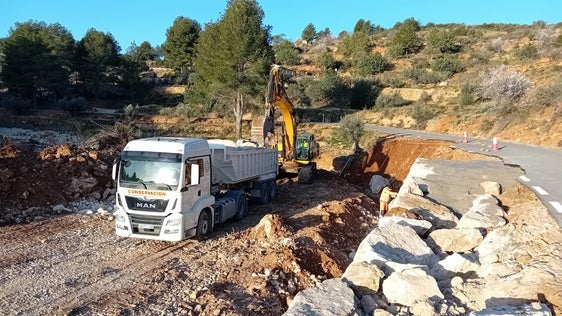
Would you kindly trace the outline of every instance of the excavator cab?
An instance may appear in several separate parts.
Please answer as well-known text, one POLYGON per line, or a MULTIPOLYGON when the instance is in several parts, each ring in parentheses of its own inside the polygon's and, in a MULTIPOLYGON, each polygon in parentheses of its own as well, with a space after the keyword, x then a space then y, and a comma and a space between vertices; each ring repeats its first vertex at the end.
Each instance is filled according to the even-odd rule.
POLYGON ((319 149, 317 143, 314 139, 314 135, 310 133, 304 133, 297 135, 296 144, 296 160, 300 162, 305 164, 311 161, 314 157, 318 156, 319 149))

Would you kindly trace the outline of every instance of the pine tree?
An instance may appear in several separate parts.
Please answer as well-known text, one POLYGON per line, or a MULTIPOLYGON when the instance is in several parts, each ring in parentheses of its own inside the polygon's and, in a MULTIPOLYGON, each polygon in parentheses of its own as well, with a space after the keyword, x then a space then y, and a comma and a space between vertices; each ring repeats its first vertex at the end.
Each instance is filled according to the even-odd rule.
POLYGON ((317 35, 317 33, 315 27, 312 23, 309 23, 304 29, 302 32, 301 37, 303 40, 310 44, 316 39, 317 35))
POLYGON ((23 23, 16 23, 16 28, 10 31, 10 35, 3 40, 3 64, 1 78, 10 92, 23 98, 36 100, 39 90, 51 92, 58 96, 62 95, 68 84, 68 77, 73 56, 73 51, 75 42, 70 32, 59 24, 47 24, 43 22, 36 22, 30 21, 23 23))
POLYGON ((255 0, 232 0, 227 3, 227 8, 221 20, 212 24, 208 24, 200 36, 197 46, 198 55, 194 62, 196 74, 193 86, 188 92, 193 95, 231 107, 236 121, 236 137, 241 139, 242 116, 245 112, 248 105, 253 102, 257 104, 263 102, 263 92, 266 77, 273 60, 273 50, 269 44, 270 38, 270 32, 269 27, 263 27, 262 22, 264 15, 263 11, 255 0))
POLYGON ((414 18, 409 18, 402 23, 398 25, 398 28, 393 38, 392 39, 388 49, 389 54, 394 57, 402 57, 407 56, 411 54, 416 53, 421 49, 423 43, 421 39, 417 34, 417 32, 420 28, 419 24, 414 18))
POLYGON ((166 40, 162 47, 165 63, 170 67, 181 72, 182 73, 191 69, 195 55, 195 47, 201 31, 201 27, 199 23, 191 19, 179 16, 181 17, 176 18, 172 26, 168 28, 166 40))
POLYGON ((81 78, 86 86, 92 90, 97 99, 99 95, 101 84, 108 83, 113 84, 117 82, 118 68, 120 64, 120 58, 119 54, 120 48, 113 36, 109 33, 104 33, 91 28, 87 32, 77 45, 75 66, 79 73, 81 78))

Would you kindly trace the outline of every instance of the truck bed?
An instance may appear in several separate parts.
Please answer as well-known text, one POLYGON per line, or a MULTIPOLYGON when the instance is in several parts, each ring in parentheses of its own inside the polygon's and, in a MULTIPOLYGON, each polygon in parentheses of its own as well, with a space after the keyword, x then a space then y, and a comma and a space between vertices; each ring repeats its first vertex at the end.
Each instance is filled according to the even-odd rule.
POLYGON ((256 147, 252 146, 238 145, 232 141, 224 140, 208 140, 209 146, 211 150, 212 170, 212 180, 213 184, 232 184, 258 178, 270 178, 276 176, 278 172, 278 152, 274 149, 256 147))

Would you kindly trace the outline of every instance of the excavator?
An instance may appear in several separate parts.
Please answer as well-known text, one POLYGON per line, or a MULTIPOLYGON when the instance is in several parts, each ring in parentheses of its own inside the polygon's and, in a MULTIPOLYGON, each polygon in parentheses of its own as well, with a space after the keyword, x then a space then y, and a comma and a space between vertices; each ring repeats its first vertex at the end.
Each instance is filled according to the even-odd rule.
POLYGON ((282 73, 289 70, 278 65, 273 65, 270 74, 265 93, 266 115, 258 117, 252 121, 251 137, 252 141, 257 142, 260 146, 271 147, 277 147, 279 154, 279 162, 281 171, 289 173, 297 173, 299 183, 311 183, 317 173, 316 164, 313 159, 319 156, 319 146, 311 133, 296 134, 296 117, 294 111, 294 106, 287 94, 285 88, 285 83, 282 77, 282 73), (283 123, 281 127, 282 131, 280 137, 276 138, 275 131, 275 113, 276 107, 280 109, 282 119, 283 123))

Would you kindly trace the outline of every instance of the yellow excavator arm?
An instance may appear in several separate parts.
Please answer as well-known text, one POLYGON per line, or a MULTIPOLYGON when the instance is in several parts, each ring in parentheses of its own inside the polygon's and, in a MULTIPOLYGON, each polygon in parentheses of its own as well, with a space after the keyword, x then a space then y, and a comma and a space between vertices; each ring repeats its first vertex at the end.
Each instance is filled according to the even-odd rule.
POLYGON ((275 141, 275 111, 278 107, 282 113, 283 122, 282 141, 276 144, 279 152, 280 169, 286 172, 298 172, 298 178, 300 183, 311 183, 316 173, 316 163, 312 160, 319 155, 319 148, 318 144, 314 139, 314 135, 310 133, 302 133, 297 135, 296 130, 295 109, 285 90, 282 73, 286 69, 274 64, 271 70, 268 84, 265 92, 266 108, 267 106, 266 115, 255 118, 252 122, 251 138, 260 146, 274 146, 275 141))
POLYGON ((283 148, 285 159, 290 160, 294 158, 294 151, 296 138, 295 129, 296 124, 294 114, 294 107, 285 90, 281 75, 279 72, 281 68, 279 65, 274 65, 271 70, 268 85, 265 94, 265 98, 266 102, 270 107, 268 111, 271 118, 274 119, 273 115, 276 105, 280 110, 283 118, 284 126, 284 133, 283 148))

